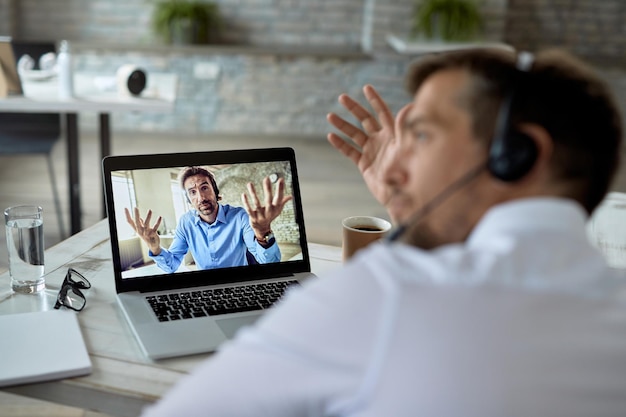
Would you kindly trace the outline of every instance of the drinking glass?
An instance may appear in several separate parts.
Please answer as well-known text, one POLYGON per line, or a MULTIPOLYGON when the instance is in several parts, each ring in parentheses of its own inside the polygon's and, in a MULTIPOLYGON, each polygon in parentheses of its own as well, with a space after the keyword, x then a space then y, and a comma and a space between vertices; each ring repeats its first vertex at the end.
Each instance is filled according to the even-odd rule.
POLYGON ((7 244, 9 257, 9 269, 12 289, 16 292, 23 293, 36 293, 45 289, 44 268, 44 241, 42 208, 34 205, 22 205, 7 208, 4 212, 5 218, 7 244))

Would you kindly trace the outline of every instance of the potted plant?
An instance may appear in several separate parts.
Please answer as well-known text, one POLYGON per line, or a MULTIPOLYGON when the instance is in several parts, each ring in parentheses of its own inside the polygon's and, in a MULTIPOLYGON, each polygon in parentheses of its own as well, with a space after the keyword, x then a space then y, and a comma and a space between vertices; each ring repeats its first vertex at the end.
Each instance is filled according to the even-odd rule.
POLYGON ((162 37, 165 42, 176 44, 200 44, 213 43, 217 41, 222 24, 222 20, 219 11, 218 7, 215 3, 190 0, 163 0, 156 3, 152 18, 153 27, 156 33, 162 37))
POLYGON ((421 35, 426 39, 444 41, 469 41, 478 37, 481 33, 483 29, 483 19, 481 14, 475 1, 471 0, 421 0, 416 5, 412 29, 412 36, 417 37, 421 35))

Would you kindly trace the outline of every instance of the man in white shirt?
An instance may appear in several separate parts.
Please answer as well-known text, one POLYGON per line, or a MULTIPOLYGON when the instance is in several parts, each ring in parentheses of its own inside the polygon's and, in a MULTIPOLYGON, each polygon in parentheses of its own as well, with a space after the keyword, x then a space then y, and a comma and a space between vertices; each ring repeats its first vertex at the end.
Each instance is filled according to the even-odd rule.
POLYGON ((622 134, 620 116, 606 87, 587 67, 564 53, 544 52, 534 60, 500 51, 469 50, 421 58, 407 77, 414 100, 394 116, 371 86, 363 89, 374 114, 346 95, 339 100, 361 123, 362 129, 332 113, 328 121, 352 140, 352 144, 331 132, 329 142, 356 163, 373 193, 400 226, 393 242, 371 245, 339 270, 296 289, 252 328, 246 329, 145 412, 147 416, 461 416, 491 417, 514 416, 626 416, 626 306, 622 301, 625 278, 608 268, 602 256, 589 244, 585 231, 586 219, 602 199, 617 168, 622 134))

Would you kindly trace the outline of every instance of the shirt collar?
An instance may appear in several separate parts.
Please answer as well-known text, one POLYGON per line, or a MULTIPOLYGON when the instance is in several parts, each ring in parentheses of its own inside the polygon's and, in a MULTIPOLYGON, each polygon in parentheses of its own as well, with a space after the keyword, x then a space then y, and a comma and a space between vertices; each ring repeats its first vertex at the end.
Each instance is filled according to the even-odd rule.
MULTIPOLYGON (((218 214, 216 218, 216 222, 226 223, 226 209, 219 202, 218 205, 218 214)), ((199 213, 196 209, 192 209, 193 213, 193 221, 195 225, 199 225, 203 221, 200 217, 199 213)))
POLYGON ((467 243, 471 245, 491 238, 497 233, 533 233, 538 230, 543 231, 549 230, 560 231, 571 234, 585 234, 588 217, 581 205, 570 199, 551 197, 532 197, 534 198, 518 199, 500 204, 489 209, 470 234, 467 243))

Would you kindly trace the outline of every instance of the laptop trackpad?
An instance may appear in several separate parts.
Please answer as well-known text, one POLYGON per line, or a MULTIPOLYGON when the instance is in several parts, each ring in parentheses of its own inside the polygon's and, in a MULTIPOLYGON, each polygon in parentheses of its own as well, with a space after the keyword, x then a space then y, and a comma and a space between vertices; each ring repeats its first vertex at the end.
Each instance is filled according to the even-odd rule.
POLYGON ((229 339, 233 338, 233 337, 240 328, 248 325, 252 325, 260 316, 260 314, 253 314, 244 316, 225 319, 216 319, 215 322, 229 339))

